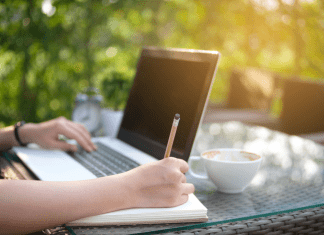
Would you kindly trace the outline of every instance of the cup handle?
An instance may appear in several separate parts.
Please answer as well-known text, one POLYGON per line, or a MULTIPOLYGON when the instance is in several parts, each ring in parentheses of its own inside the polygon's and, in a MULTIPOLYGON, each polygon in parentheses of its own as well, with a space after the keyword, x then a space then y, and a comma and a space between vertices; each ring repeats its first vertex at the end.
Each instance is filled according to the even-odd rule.
POLYGON ((206 179, 207 181, 208 177, 207 174, 205 175, 198 174, 193 171, 192 168, 192 163, 197 161, 201 161, 201 157, 197 156, 190 156, 188 161, 189 169, 188 171, 189 173, 190 174, 196 178, 202 179, 206 179))

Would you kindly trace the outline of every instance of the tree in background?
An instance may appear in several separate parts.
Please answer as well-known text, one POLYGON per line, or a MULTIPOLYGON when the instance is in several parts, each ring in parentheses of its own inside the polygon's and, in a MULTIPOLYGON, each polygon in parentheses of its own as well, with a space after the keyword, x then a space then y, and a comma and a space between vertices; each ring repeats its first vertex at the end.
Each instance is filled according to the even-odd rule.
POLYGON ((124 74, 123 78, 130 82, 135 71, 137 58, 142 47, 150 45, 164 47, 188 48, 220 51, 222 55, 216 81, 211 96, 212 102, 220 102, 226 98, 228 77, 233 67, 256 67, 271 70, 284 75, 294 75, 321 80, 324 76, 324 48, 321 44, 324 39, 324 25, 323 2, 318 0, 220 0, 216 1, 198 0, 157 0, 153 1, 133 0, 122 1, 114 0, 37 0, 23 1, 0 1, 0 118, 2 125, 9 125, 20 119, 32 122, 42 121, 62 115, 70 119, 76 94, 90 86, 100 88, 104 80, 108 81, 113 73, 124 74))

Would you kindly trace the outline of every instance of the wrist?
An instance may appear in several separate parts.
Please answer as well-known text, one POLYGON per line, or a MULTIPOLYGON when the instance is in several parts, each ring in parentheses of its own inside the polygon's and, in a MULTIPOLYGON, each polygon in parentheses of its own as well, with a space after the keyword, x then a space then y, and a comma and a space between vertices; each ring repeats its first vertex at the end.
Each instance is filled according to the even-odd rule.
MULTIPOLYGON (((126 172, 120 175, 124 176, 121 182, 122 182, 124 189, 125 194, 126 192, 127 197, 125 198, 125 202, 126 208, 138 208, 139 195, 137 191, 137 187, 135 186, 134 179, 132 176, 133 175, 128 173, 130 172, 126 172)), ((136 182, 136 179, 135 180, 136 182)))
POLYGON ((19 121, 21 122, 17 122, 14 126, 14 134, 16 142, 21 146, 27 146, 28 143, 27 142, 23 142, 20 137, 19 130, 24 126, 25 122, 26 121, 19 121))
MULTIPOLYGON (((105 177, 100 178, 95 180, 98 184, 100 188, 98 192, 102 191, 97 195, 100 195, 100 199, 98 200, 100 208, 99 209, 100 213, 105 213, 113 211, 117 211, 127 209, 135 208, 136 206, 135 200, 134 200, 136 196, 135 192, 131 189, 132 185, 130 184, 129 179, 126 175, 128 173, 121 173, 121 174, 105 177), (107 187, 102 187, 104 185, 107 187)), ((96 184, 91 184, 94 185, 96 184)))
POLYGON ((133 170, 119 174, 119 175, 121 178, 121 184, 123 185, 124 191, 127 196, 125 199, 125 203, 127 206, 127 208, 137 208, 142 207, 140 203, 141 199, 141 195, 139 191, 140 185, 138 185, 138 178, 136 174, 134 174, 136 170, 134 168, 133 170))
POLYGON ((22 143, 33 143, 34 141, 34 131, 35 127, 37 124, 30 123, 26 123, 21 127, 19 128, 18 133, 20 139, 22 143))

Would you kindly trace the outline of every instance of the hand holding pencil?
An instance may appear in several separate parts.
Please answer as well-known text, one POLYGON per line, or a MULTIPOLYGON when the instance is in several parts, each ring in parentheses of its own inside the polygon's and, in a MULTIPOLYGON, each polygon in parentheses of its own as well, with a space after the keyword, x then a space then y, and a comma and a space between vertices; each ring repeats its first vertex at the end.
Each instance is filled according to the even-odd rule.
POLYGON ((130 180, 126 182, 131 182, 133 188, 137 190, 137 192, 131 195, 136 195, 139 199, 135 208, 142 207, 172 207, 180 205, 188 201, 189 195, 194 192, 195 188, 193 184, 187 183, 185 174, 189 168, 188 163, 182 159, 175 158, 170 156, 171 151, 177 128, 181 116, 177 113, 174 118, 165 153, 164 160, 148 163, 127 172, 126 176, 130 176, 130 180))
POLYGON ((172 148, 176 132, 178 124, 179 124, 180 118, 180 114, 175 114, 175 115, 172 126, 168 141, 167 146, 165 153, 164 158, 168 158, 170 155, 172 148))

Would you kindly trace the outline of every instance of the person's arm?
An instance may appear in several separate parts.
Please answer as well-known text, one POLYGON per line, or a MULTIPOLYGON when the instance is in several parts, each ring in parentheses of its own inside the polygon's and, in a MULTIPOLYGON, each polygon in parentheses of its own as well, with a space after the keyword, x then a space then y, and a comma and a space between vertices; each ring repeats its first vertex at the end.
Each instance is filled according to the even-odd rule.
POLYGON ((0 151, 3 150, 7 150, 14 146, 18 146, 19 144, 15 138, 14 133, 14 126, 10 126, 2 129, 0 129, 0 151))
POLYGON ((157 162, 147 164, 121 174, 91 180, 64 182, 57 182, 14 180, 0 180, 0 234, 21 234, 49 228, 82 218, 128 208, 157 207, 171 207, 183 204, 188 200, 188 194, 194 193, 194 185, 186 183, 184 173, 188 170, 188 166, 185 161, 170 157, 157 162))
MULTIPOLYGON (((82 147, 88 151, 96 150, 96 146, 92 143, 90 134, 82 124, 75 123, 63 117, 60 117, 55 119, 45 122, 37 124, 32 123, 28 123, 24 125, 18 129, 18 133, 20 140, 24 143, 35 143, 45 148, 52 148, 59 149, 67 151, 77 151, 77 147, 59 139, 59 135, 63 135, 71 139, 75 139, 82 147)), ((12 126, 0 130, 0 151, 9 149, 14 146, 18 146, 19 144, 15 137, 14 131, 14 127, 12 126)))

